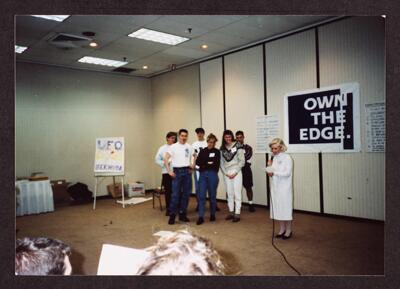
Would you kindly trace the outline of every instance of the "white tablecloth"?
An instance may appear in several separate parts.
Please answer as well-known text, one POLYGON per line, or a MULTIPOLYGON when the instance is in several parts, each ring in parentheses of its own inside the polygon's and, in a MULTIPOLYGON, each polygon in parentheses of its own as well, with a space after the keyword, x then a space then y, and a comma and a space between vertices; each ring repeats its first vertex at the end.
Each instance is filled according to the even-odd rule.
POLYGON ((18 204, 16 210, 16 215, 19 216, 31 214, 38 214, 38 213, 54 211, 53 193, 50 182, 49 180, 39 181, 28 181, 24 180, 22 181, 16 181, 16 187, 18 191, 19 189, 19 194, 17 194, 17 200, 18 204))

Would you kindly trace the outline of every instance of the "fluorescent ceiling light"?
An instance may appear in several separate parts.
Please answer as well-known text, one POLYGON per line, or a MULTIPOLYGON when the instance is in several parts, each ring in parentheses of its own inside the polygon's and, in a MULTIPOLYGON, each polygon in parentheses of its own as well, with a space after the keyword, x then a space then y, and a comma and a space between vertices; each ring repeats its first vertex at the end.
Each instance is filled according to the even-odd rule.
POLYGON ((93 57, 85 56, 78 60, 78 62, 91 64, 108 66, 115 67, 119 67, 128 64, 128 62, 119 61, 106 59, 93 57))
POLYGON ((28 47, 21 46, 17 45, 15 45, 15 52, 18 53, 23 53, 28 47))
POLYGON ((170 34, 142 28, 128 35, 130 37, 132 37, 160 43, 172 45, 176 45, 186 41, 190 39, 190 38, 183 37, 170 34))
POLYGON ((61 22, 63 21, 71 15, 30 15, 32 16, 46 19, 61 22))

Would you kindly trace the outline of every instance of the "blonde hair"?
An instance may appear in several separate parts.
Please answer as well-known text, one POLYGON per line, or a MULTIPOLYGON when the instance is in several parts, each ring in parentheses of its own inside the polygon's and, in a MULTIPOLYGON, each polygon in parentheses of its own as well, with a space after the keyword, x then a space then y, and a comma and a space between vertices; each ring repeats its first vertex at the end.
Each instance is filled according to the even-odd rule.
POLYGON ((186 230, 181 230, 167 236, 160 238, 155 246, 147 248, 150 253, 150 257, 142 265, 137 274, 140 275, 224 275, 225 267, 218 252, 214 249, 209 239, 193 234, 186 230))
POLYGON ((287 149, 287 148, 283 140, 279 138, 274 138, 269 144, 270 149, 271 147, 271 146, 276 144, 280 145, 282 153, 283 151, 284 153, 287 149))

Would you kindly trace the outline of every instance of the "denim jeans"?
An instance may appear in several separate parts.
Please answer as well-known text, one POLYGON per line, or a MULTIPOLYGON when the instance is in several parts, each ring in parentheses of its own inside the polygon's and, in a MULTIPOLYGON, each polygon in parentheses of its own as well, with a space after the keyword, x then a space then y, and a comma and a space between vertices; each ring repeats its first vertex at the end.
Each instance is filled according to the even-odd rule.
POLYGON ((170 211, 170 214, 177 215, 178 213, 186 215, 190 195, 192 190, 192 177, 191 173, 188 168, 174 168, 175 178, 172 179, 172 193, 169 211, 170 211))
POLYGON ((199 213, 198 211, 199 217, 204 218, 206 198, 207 190, 210 200, 210 214, 215 216, 216 208, 216 193, 219 180, 218 176, 218 172, 211 170, 208 170, 200 172, 199 183, 199 194, 198 198, 199 202, 199 213))

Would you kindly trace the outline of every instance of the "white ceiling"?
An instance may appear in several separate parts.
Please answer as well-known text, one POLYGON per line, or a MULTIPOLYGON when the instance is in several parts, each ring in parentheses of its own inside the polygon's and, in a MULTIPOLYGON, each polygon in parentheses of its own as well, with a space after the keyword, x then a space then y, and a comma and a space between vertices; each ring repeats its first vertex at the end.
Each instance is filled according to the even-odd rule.
POLYGON ((181 65, 207 57, 276 35, 330 18, 326 16, 284 16, 248 15, 170 15, 166 16, 154 15, 73 15, 62 22, 58 22, 30 16, 16 16, 16 45, 29 46, 24 53, 16 55, 17 61, 26 61, 84 69, 111 72, 114 68, 77 62, 82 56, 91 56, 123 61, 124 56, 129 63, 123 67, 137 69, 129 75, 148 76, 166 69, 172 64, 181 65), (82 47, 67 50, 61 49, 49 44, 48 40, 60 32, 81 36, 83 31, 91 31, 96 33, 94 40, 100 45, 96 48, 82 47), (143 27, 190 38, 190 40, 175 46, 167 45, 129 37, 127 35, 143 27), (205 50, 201 48, 201 44, 207 44, 209 48, 205 50), (143 64, 149 66, 147 70, 142 69, 143 64), (188 28, 193 28, 190 34, 188 28))

